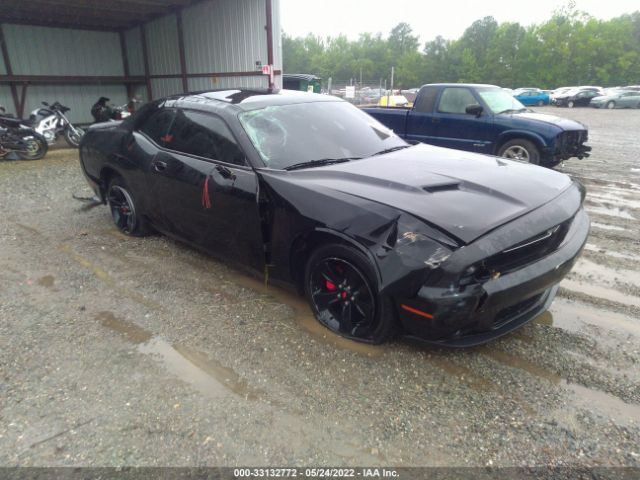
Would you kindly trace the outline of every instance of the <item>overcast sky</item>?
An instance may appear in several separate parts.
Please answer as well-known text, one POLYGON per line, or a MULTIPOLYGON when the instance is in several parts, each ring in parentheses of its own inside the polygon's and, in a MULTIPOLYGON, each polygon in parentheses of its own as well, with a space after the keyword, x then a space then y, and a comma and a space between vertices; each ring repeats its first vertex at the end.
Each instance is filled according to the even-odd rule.
MULTIPOLYGON (((419 0, 280 0, 282 25, 284 31, 289 35, 302 36, 312 33, 322 36, 336 36, 342 33, 355 40, 361 32, 381 32, 385 37, 393 27, 402 21, 410 24, 415 34, 419 34, 421 43, 441 35, 448 39, 457 39, 471 23, 486 16, 493 16, 499 23, 508 21, 528 25, 547 21, 554 10, 569 3, 565 0, 453 0, 447 1, 419 0)), ((636 0, 574 0, 577 9, 587 12, 596 18, 607 19, 640 9, 640 2, 636 0)))

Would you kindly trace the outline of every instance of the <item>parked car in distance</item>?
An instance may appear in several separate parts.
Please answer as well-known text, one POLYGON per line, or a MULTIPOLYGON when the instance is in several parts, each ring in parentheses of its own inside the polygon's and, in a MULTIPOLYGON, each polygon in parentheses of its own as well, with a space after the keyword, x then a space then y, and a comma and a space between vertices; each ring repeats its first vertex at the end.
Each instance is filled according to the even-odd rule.
POLYGON ((615 90, 609 91, 604 95, 595 97, 596 98, 591 99, 590 106, 597 108, 606 108, 610 109, 619 108, 640 108, 640 91, 626 90, 615 90))
POLYGON ((516 99, 499 87, 491 85, 465 84, 431 84, 422 86, 412 109, 364 108, 366 112, 407 140, 413 142, 421 142, 445 147, 513 158, 547 166, 553 166, 566 159, 573 157, 582 158, 589 155, 591 148, 585 144, 588 138, 587 126, 575 121, 550 115, 531 112, 516 99))
POLYGON ((403 95, 382 95, 378 101, 378 106, 382 106, 387 107, 385 106, 396 107, 403 107, 408 105, 409 103, 408 99, 403 95))
POLYGON ((556 101, 556 98, 567 92, 576 88, 578 88, 574 86, 570 86, 566 87, 561 87, 556 89, 551 92, 550 97, 550 104, 554 105, 556 101))
POLYGON ((289 91, 254 91, 238 89, 179 95, 149 103, 127 120, 93 125, 83 138, 80 150, 81 167, 92 189, 109 206, 115 226, 127 235, 143 236, 152 228, 256 272, 305 294, 317 321, 336 333, 362 342, 381 343, 397 332, 441 345, 468 346, 492 340, 534 319, 551 304, 561 280, 567 275, 586 242, 590 223, 583 207, 585 188, 567 175, 523 163, 425 145, 412 146, 353 105, 331 96, 289 91))
POLYGON ((550 101, 550 98, 548 94, 540 90, 527 90, 513 96, 521 103, 526 106, 539 106, 548 105, 550 101))
POLYGON ((588 106, 592 99, 602 94, 600 91, 589 89, 572 89, 560 95, 555 98, 555 105, 559 107, 568 107, 568 108, 588 106))

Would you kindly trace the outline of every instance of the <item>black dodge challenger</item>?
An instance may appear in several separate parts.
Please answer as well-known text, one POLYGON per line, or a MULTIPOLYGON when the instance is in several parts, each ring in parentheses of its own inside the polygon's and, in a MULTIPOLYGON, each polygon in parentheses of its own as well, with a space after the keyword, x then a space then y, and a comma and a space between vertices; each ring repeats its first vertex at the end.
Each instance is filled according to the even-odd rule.
POLYGON ((586 242, 590 222, 582 206, 585 190, 580 184, 553 170, 493 157, 424 145, 410 146, 377 121, 350 104, 330 96, 284 91, 224 90, 181 95, 149 103, 125 121, 93 125, 81 143, 81 165, 88 182, 111 211, 116 226, 125 234, 141 236, 155 229, 228 261, 266 274, 271 281, 292 286, 306 296, 318 321, 335 332, 356 340, 379 344, 395 333, 448 346, 471 346, 496 338, 535 318, 551 304, 561 279, 568 273, 586 242))

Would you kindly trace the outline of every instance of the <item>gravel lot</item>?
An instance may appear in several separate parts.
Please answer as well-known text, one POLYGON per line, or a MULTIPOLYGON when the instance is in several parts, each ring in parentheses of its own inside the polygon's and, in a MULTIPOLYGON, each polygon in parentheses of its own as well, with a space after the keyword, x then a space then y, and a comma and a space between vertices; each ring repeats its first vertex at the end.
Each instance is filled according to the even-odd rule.
POLYGON ((640 215, 640 110, 535 109, 576 119, 589 125, 593 157, 580 161, 572 158, 560 169, 583 181, 588 188, 587 205, 593 224, 590 240, 574 272, 565 281, 551 310, 518 332, 484 347, 460 351, 438 350, 398 343, 377 347, 363 346, 333 336, 315 322, 302 299, 258 281, 165 237, 127 238, 116 231, 104 206, 92 208, 73 199, 72 194, 91 195, 79 169, 76 150, 54 149, 40 162, 0 162, 1 216, 0 227, 0 466, 232 465, 445 465, 450 466, 591 465, 640 466, 640 215))

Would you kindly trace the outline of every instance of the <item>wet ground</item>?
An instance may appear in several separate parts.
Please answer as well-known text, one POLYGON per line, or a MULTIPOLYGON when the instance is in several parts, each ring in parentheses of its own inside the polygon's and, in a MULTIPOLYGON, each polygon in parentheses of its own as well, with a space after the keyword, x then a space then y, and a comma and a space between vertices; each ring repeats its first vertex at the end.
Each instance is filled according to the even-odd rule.
POLYGON ((113 228, 106 207, 92 207, 74 200, 71 195, 91 195, 78 168, 77 151, 53 149, 44 161, 0 163, 0 380, 0 465, 502 465, 640 465, 640 136, 640 111, 546 108, 537 109, 577 119, 589 125, 593 157, 580 161, 572 159, 561 169, 581 180, 588 188, 587 205, 593 224, 590 240, 580 261, 562 287, 550 311, 512 335, 480 348, 452 351, 394 343, 374 348, 335 337, 316 323, 303 299, 269 286, 164 237, 126 238, 113 228))

